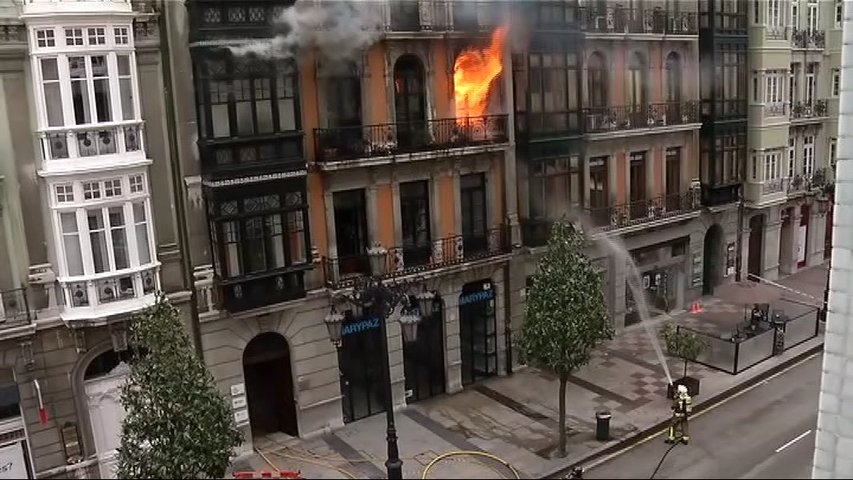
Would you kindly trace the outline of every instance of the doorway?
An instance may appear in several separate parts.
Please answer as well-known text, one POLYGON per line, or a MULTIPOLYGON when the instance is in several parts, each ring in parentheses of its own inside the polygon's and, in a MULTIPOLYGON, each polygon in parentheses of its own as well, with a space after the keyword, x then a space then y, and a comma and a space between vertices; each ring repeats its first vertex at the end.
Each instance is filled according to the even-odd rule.
POLYGON ((464 285, 459 300, 461 361, 463 386, 469 385, 477 381, 493 376, 497 374, 497 329, 495 311, 495 291, 491 280, 482 280, 464 285))
MULTIPOLYGON (((761 277, 763 273, 762 270, 763 258, 763 244, 764 226, 765 222, 764 218, 764 214, 758 214, 750 218, 749 223, 750 234, 749 239, 748 264, 748 274, 761 277)), ((747 279, 752 279, 748 275, 747 279)))
POLYGON ((294 437, 298 436, 298 427, 292 377, 289 349, 286 339, 278 333, 268 332, 260 334, 251 340, 244 350, 243 359, 244 376, 252 434, 256 436, 277 432, 282 432, 294 437))
POLYGON ((367 237, 367 227, 365 193, 364 189, 333 192, 335 232, 338 262, 338 271, 341 276, 357 274, 369 274, 369 263, 366 255, 367 237))
POLYGON ((433 313, 431 318, 421 320, 418 325, 417 339, 413 343, 403 342, 405 381, 407 403, 412 403, 445 393, 444 335, 443 325, 444 321, 443 302, 439 297, 433 300, 433 313))
POLYGON ((720 269, 723 233, 722 226, 715 224, 709 228, 704 237, 703 250, 703 295, 709 295, 713 294, 715 287, 720 283, 720 269))

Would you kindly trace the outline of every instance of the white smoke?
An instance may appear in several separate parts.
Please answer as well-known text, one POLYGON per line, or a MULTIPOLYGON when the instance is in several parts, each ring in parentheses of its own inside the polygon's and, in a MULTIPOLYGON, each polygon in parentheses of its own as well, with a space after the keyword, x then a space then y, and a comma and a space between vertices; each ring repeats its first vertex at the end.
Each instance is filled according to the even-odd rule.
POLYGON ((294 5, 283 10, 282 14, 275 21, 275 26, 282 32, 272 38, 258 41, 229 49, 234 55, 241 56, 253 54, 266 59, 298 59, 301 52, 316 50, 323 58, 331 63, 354 59, 379 39, 383 29, 383 16, 380 5, 376 2, 368 0, 296 0, 294 5))

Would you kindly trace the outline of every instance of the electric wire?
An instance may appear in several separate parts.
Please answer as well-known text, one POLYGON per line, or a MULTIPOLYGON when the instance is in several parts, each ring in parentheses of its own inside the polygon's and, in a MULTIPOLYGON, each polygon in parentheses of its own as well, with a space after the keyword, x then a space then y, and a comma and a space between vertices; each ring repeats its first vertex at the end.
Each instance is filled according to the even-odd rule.
POLYGON ((428 473, 437 463, 446 458, 456 456, 465 455, 485 457, 497 461, 511 471, 515 478, 520 480, 521 477, 517 470, 508 462, 497 456, 486 452, 476 451, 451 451, 439 455, 432 460, 423 470, 421 479, 424 480, 428 478, 428 473))

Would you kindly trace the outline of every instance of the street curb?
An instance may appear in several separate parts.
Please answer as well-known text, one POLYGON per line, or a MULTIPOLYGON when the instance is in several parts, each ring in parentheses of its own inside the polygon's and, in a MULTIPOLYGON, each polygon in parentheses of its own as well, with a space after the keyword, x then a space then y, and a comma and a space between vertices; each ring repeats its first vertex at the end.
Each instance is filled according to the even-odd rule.
MULTIPOLYGON (((554 468, 539 476, 540 479, 553 478, 564 478, 573 468, 582 466, 602 457, 606 456, 626 448, 636 443, 654 433, 664 430, 669 424, 668 418, 647 428, 637 431, 632 435, 623 439, 607 445, 580 459, 572 460, 569 465, 554 468)), ((741 391, 752 386, 814 354, 821 352, 825 346, 821 343, 764 371, 745 381, 733 386, 714 396, 697 403, 693 409, 693 415, 741 391)))

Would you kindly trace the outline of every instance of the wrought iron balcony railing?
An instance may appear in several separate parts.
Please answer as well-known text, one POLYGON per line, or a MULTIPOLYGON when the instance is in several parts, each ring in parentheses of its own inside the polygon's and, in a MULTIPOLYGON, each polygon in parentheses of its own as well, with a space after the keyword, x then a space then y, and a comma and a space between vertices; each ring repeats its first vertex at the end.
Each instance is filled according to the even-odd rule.
POLYGON ((765 117, 769 117, 784 116, 788 111, 788 105, 783 102, 781 103, 775 103, 765 104, 763 108, 765 117))
MULTIPOLYGON (((438 239, 422 245, 406 245, 385 250, 385 266, 382 278, 391 278, 420 273, 463 263, 497 256, 511 251, 507 228, 504 225, 475 236, 467 236, 459 235, 438 239)), ((326 286, 330 288, 345 288, 351 285, 354 278, 372 274, 369 255, 363 254, 322 259, 326 286)))
POLYGON ((0 330, 7 328, 29 324, 33 316, 28 300, 26 288, 11 289, 13 290, 0 291, 0 330))
POLYGON ((81 127, 53 128, 38 133, 42 147, 43 157, 47 160, 57 160, 144 151, 142 142, 143 124, 139 122, 124 122, 120 124, 97 125, 81 127))
POLYGON ((580 8, 580 30, 590 33, 611 34, 655 34, 694 35, 698 34, 698 16, 696 12, 673 12, 662 9, 639 9, 623 8, 616 6, 610 6, 603 8, 580 8))
POLYGON ((790 119, 804 119, 822 117, 826 116, 828 113, 828 104, 827 100, 821 99, 820 100, 816 100, 812 103, 802 102, 795 102, 792 106, 790 112, 790 119))
POLYGON ((637 225, 668 218, 689 212, 700 208, 700 200, 698 192, 689 191, 684 193, 661 196, 645 200, 641 200, 619 205, 596 208, 586 208, 592 226, 607 231, 637 225))
POLYGON ((791 41, 792 47, 802 49, 812 48, 817 49, 821 49, 825 48, 825 32, 820 30, 802 29, 795 28, 792 30, 791 41))
POLYGON ((662 103, 642 105, 607 107, 589 107, 583 109, 584 125, 584 132, 589 133, 597 133, 644 128, 651 128, 696 123, 700 121, 697 101, 688 101, 675 103, 662 103))
POLYGON ((316 159, 321 163, 341 161, 369 157, 379 157, 473 146, 500 144, 508 142, 507 123, 508 115, 492 115, 480 117, 457 118, 324 129, 315 129, 316 159))

